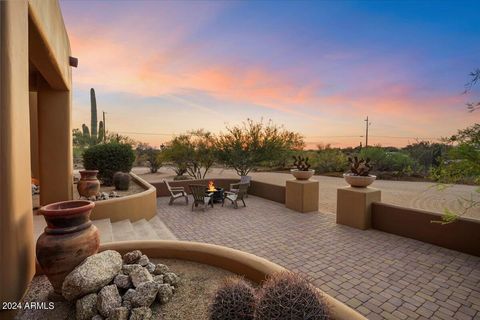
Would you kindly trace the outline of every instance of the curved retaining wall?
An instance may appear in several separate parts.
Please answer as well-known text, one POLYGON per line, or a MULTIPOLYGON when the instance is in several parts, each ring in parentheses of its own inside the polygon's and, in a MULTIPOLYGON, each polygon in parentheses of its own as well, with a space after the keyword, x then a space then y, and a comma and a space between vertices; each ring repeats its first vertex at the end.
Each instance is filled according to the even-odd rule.
POLYGON ((156 190, 154 186, 132 173, 130 173, 133 180, 144 188, 145 188, 145 191, 135 194, 107 200, 95 202, 95 207, 92 212, 91 217, 92 220, 103 219, 109 219, 113 222, 128 219, 133 222, 142 219, 146 219, 148 220, 152 218, 156 215, 156 190))
MULTIPOLYGON (((267 276, 280 271, 285 271, 286 269, 278 265, 260 257, 241 251, 217 245, 202 243, 182 241, 168 241, 155 240, 151 241, 128 241, 103 244, 99 251, 110 250, 114 250, 118 251, 122 254, 136 249, 140 250, 151 258, 171 258, 192 261, 218 267, 243 276, 256 283, 260 283, 265 280, 267 276)), ((339 320, 365 320, 367 319, 349 307, 327 294, 323 293, 332 313, 333 318, 339 320)))
MULTIPOLYGON (((261 197, 266 199, 284 204, 285 202, 285 186, 276 185, 252 180, 249 188, 248 193, 252 195, 261 197)), ((216 178, 214 179, 188 180, 174 181, 169 181, 169 184, 173 187, 184 187, 188 194, 190 192, 189 185, 194 184, 199 184, 208 185, 208 181, 213 181, 216 186, 224 188, 225 190, 229 190, 230 184, 239 182, 239 179, 216 178)), ((151 184, 157 189, 157 197, 170 196, 164 182, 156 182, 151 184)))

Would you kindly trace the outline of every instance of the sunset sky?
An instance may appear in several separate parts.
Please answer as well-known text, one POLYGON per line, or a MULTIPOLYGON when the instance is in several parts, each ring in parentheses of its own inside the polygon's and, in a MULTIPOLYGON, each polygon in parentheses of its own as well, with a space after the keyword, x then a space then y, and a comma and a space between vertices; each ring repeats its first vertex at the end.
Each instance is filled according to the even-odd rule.
POLYGON ((480 2, 444 1, 367 1, 268 2, 198 1, 187 2, 137 1, 62 1, 61 5, 74 56, 79 58, 79 67, 73 70, 73 127, 90 122, 89 88, 95 87, 100 120, 102 111, 107 111, 107 130, 119 132, 156 146, 170 139, 172 135, 199 128, 218 132, 247 118, 272 120, 304 135, 309 146, 319 143, 330 143, 334 146, 358 145, 363 139, 366 115, 371 118, 370 143, 399 146, 424 138, 432 139, 453 134, 456 130, 480 121, 480 112, 467 113, 465 103, 480 98, 480 85, 470 94, 462 94, 469 73, 480 66, 480 2))

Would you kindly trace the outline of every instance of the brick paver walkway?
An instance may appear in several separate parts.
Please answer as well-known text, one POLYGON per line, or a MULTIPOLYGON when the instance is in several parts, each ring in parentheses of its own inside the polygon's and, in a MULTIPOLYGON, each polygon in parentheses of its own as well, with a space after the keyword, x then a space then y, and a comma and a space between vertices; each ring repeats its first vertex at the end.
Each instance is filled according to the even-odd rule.
POLYGON ((169 207, 167 198, 158 198, 158 215, 179 239, 219 244, 252 253, 270 260, 307 277, 326 292, 355 309, 370 319, 480 319, 480 258, 417 241, 374 230, 362 231, 335 224, 335 215, 322 213, 300 214, 287 209, 281 204, 251 196, 247 200, 248 207, 236 210, 218 205, 206 212, 199 211, 191 212, 189 206, 178 204, 169 207))

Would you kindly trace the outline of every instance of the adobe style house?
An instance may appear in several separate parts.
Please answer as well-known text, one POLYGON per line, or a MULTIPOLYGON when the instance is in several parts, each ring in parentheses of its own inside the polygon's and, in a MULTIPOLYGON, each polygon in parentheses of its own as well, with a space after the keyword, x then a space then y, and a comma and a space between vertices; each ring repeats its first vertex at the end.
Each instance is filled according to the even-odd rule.
MULTIPOLYGON (((35 272, 35 246, 32 227, 32 211, 31 178, 39 179, 41 186, 41 204, 64 200, 72 199, 71 97, 72 81, 70 60, 74 65, 76 60, 70 58, 70 45, 58 1, 54 0, 9 0, 0 2, 0 192, 0 301, 18 301, 24 293, 35 272)), ((0 318, 4 318, 6 314, 2 310, 0 318)))

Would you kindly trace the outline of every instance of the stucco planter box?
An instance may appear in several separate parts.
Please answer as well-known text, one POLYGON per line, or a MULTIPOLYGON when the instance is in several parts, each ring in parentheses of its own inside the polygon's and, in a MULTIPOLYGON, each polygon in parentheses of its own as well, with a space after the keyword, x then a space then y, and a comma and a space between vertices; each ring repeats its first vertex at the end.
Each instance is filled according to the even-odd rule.
MULTIPOLYGON (((183 241, 173 241, 157 240, 155 241, 125 241, 105 244, 100 247, 100 251, 107 250, 115 250, 123 254, 136 249, 140 250, 149 257, 153 259, 167 258, 191 261, 221 268, 244 277, 249 280, 260 285, 269 275, 287 270, 281 266, 252 254, 226 247, 211 244, 183 241)), ((365 320, 367 319, 351 308, 327 294, 322 292, 330 309, 332 319, 343 320, 365 320)))
POLYGON ((286 193, 285 204, 287 208, 300 212, 304 213, 309 212, 318 211, 319 193, 319 181, 303 180, 288 180, 286 183, 286 193))
POLYGON ((381 193, 378 189, 367 187, 368 188, 347 187, 337 189, 337 208, 336 221, 337 223, 364 230, 371 228, 371 222, 372 202, 381 202, 381 193))

